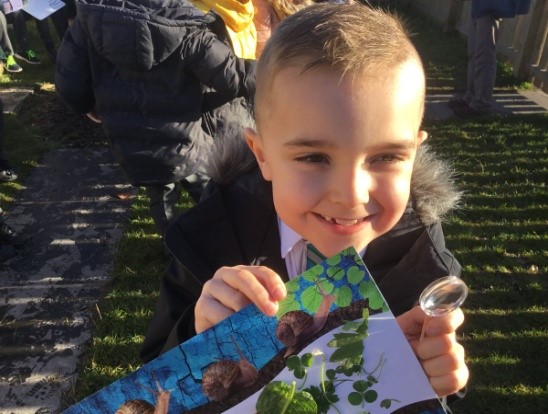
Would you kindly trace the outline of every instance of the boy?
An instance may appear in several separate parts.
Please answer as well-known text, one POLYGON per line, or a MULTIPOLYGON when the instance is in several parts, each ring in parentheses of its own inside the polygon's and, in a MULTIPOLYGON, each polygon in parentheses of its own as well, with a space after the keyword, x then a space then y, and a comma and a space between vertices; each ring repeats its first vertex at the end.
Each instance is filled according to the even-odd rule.
MULTIPOLYGON (((305 269, 307 242, 329 257, 352 244, 361 254, 408 339, 438 395, 448 395, 463 387, 468 377, 463 348, 455 340, 455 329, 464 321, 461 310, 429 322, 425 340, 418 341, 425 315, 416 304, 423 288, 435 278, 460 272, 460 266, 445 246, 439 218, 458 198, 441 164, 419 148, 428 135, 419 129, 423 113, 425 89, 424 73, 417 53, 399 22, 393 17, 357 4, 345 5, 317 4, 299 11, 282 22, 267 45, 258 63, 255 103, 257 130, 245 129, 246 141, 258 164, 235 177, 218 167, 218 172, 224 180, 202 203, 179 218, 166 232, 166 244, 174 256, 163 281, 158 307, 145 341, 142 356, 149 359, 209 327, 250 303, 254 303, 268 315, 275 315, 278 301, 286 295, 283 282, 301 273, 305 269)), ((232 162, 245 168, 247 164, 241 156, 232 162)), ((231 154, 224 148, 221 153, 230 160, 231 154)))

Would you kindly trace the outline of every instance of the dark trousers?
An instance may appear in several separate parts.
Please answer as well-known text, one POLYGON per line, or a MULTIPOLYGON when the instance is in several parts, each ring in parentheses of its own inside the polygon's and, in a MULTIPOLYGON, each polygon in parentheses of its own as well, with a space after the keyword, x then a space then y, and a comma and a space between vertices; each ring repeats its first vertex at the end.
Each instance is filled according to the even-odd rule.
POLYGON ((8 168, 8 163, 5 157, 4 142, 5 139, 4 120, 3 112, 4 108, 3 102, 0 98, 0 170, 3 170, 8 168))
POLYGON ((488 111, 492 103, 492 95, 495 83, 497 63, 496 48, 500 20, 491 16, 485 16, 480 18, 472 19, 468 41, 468 56, 467 89, 464 99, 468 102, 470 107, 479 111, 488 111))
POLYGON ((180 197, 181 190, 185 189, 196 203, 198 202, 209 179, 210 178, 202 173, 198 172, 187 177, 179 183, 171 183, 146 186, 145 188, 150 201, 149 206, 150 212, 156 227, 160 234, 164 233, 168 225, 175 219, 177 214, 176 205, 180 197))
MULTIPOLYGON (((27 31, 26 22, 28 16, 24 11, 20 10, 19 11, 11 13, 11 18, 13 26, 16 46, 18 51, 22 53, 34 48, 29 43, 27 31)), ((35 21, 36 27, 43 44, 47 51, 52 51, 56 49, 51 34, 49 27, 48 19, 40 20, 30 17, 31 19, 35 21)))
POLYGON ((7 25, 7 21, 5 15, 0 11, 0 46, 2 50, 6 56, 14 54, 14 50, 8 34, 7 25))

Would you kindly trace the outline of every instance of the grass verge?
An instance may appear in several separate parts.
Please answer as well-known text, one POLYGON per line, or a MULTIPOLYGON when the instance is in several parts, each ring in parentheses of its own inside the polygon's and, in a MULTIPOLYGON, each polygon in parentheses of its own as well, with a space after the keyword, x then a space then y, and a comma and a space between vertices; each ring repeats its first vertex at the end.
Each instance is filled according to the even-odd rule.
POLYGON ((431 135, 429 142, 439 153, 452 160, 461 187, 465 192, 462 208, 453 215, 445 226, 446 242, 463 266, 462 276, 472 290, 464 307, 466 322, 461 332, 471 374, 468 396, 453 406, 453 413, 511 413, 518 407, 525 412, 548 412, 547 363, 542 349, 548 338, 548 309, 546 299, 546 273, 548 269, 547 246, 548 200, 545 181, 548 162, 548 115, 494 116, 473 122, 451 121, 426 122, 425 127, 431 135))

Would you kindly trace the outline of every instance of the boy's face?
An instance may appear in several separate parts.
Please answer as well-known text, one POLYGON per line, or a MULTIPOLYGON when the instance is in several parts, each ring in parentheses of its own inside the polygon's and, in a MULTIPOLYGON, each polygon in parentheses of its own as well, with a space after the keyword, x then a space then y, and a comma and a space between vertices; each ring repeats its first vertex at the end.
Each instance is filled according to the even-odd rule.
POLYGON ((388 77, 384 74, 352 82, 347 76, 341 82, 339 73, 318 67, 301 74, 299 68, 284 68, 275 76, 268 100, 268 107, 260 113, 258 133, 246 130, 247 141, 258 161, 264 178, 272 183, 274 204, 278 214, 283 221, 326 256, 330 256, 351 245, 361 252, 371 241, 390 230, 401 218, 409 198, 411 176, 417 148, 426 138, 426 133, 419 130, 421 119, 424 82, 421 67, 412 61, 388 77))

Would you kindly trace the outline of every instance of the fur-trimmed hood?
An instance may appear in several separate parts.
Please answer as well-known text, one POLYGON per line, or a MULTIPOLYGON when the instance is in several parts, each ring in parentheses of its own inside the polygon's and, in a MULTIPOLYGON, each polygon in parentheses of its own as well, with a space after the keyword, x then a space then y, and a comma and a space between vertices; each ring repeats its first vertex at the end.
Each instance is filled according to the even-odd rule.
MULTIPOLYGON (((427 225, 443 220, 444 216, 453 209, 457 208, 461 195, 454 182, 454 171, 446 161, 439 159, 427 144, 422 144, 418 151, 413 170, 411 184, 411 201, 413 208, 422 222, 427 225)), ((223 129, 215 139, 215 144, 210 157, 206 172, 216 184, 220 186, 228 185, 240 175, 257 166, 256 159, 243 138, 243 128, 248 127, 255 128, 255 123, 250 113, 239 113, 235 119, 227 122, 223 129)))

